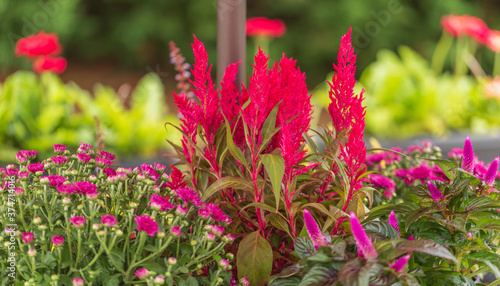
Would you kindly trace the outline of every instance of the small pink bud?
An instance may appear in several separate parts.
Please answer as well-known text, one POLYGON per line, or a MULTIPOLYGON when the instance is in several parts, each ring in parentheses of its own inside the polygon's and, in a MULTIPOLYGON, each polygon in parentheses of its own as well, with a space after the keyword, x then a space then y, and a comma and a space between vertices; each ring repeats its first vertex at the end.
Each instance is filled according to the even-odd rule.
POLYGON ((28 254, 31 258, 32 257, 36 256, 37 252, 35 249, 30 249, 28 250, 28 254))
POLYGON ((176 265, 177 263, 177 259, 174 257, 169 257, 168 259, 168 263, 171 265, 176 265))
POLYGON ((142 269, 138 269, 135 273, 135 274, 139 279, 143 279, 147 276, 148 272, 149 271, 145 268, 140 268, 142 269))
POLYGON ((24 243, 29 244, 34 238, 34 234, 32 233, 28 233, 24 232, 22 235, 22 241, 23 239, 24 243))
POLYGON ((81 278, 76 277, 74 278, 73 279, 73 286, 80 286, 84 285, 84 280, 81 278))

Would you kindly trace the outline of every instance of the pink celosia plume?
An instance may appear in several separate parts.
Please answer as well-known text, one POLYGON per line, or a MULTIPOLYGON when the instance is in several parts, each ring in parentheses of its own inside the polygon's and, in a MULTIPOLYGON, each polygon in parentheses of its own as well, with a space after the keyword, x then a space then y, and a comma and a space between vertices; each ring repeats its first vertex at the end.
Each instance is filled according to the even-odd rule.
POLYGON ((401 272, 404 268, 408 262, 411 257, 411 253, 400 258, 392 264, 389 264, 389 267, 393 268, 396 272, 401 272))
POLYGON ((398 235, 400 235, 399 226, 397 218, 393 210, 391 210, 391 212, 389 216, 388 223, 397 231, 398 235))
POLYGON ((499 164, 499 157, 496 157, 492 162, 487 171, 484 177, 484 181, 487 186, 491 187, 494 185, 496 176, 497 176, 497 172, 499 164))
POLYGON ((468 135, 467 137, 464 144, 463 152, 462 165, 462 169, 469 173, 473 173, 474 171, 474 153, 473 148, 468 135))
POLYGON ((328 245, 328 243, 325 237, 321 232, 316 222, 310 213, 307 209, 304 209, 304 221, 310 238, 314 244, 316 249, 319 247, 328 245))
POLYGON ((431 181, 427 181, 427 185, 429 189, 429 191, 432 197, 435 202, 439 202, 443 200, 444 198, 443 194, 439 190, 431 181))
POLYGON ((372 258, 376 258, 378 255, 370 239, 362 227, 358 219, 355 214, 351 211, 350 218, 350 222, 353 235, 355 239, 358 250, 363 256, 363 257, 367 259, 372 258))

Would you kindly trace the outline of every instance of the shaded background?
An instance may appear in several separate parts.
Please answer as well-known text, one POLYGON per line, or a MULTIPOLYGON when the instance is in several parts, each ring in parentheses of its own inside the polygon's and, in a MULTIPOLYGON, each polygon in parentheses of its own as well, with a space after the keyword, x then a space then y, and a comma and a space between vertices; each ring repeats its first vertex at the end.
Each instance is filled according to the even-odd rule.
MULTIPOLYGON (((173 70, 169 63, 168 41, 175 41, 190 63, 194 61, 189 47, 193 34, 203 41, 209 53, 210 60, 216 62, 216 0, 32 0, 0 0, 0 34, 4 35, 0 40, 0 68, 3 76, 17 69, 30 69, 27 60, 13 57, 13 45, 18 38, 43 30, 58 34, 69 64, 63 78, 74 80, 86 87, 92 84, 92 80, 108 82, 113 85, 121 83, 111 80, 112 75, 121 76, 122 81, 134 81, 130 74, 143 75, 152 70, 167 73, 173 79, 173 70), (88 68, 89 74, 83 73, 88 68)), ((498 18, 499 6, 496 1, 452 0, 443 1, 425 0, 379 0, 375 1, 357 0, 248 0, 247 17, 263 16, 273 19, 278 18, 283 20, 287 27, 286 35, 271 42, 271 54, 274 59, 279 58, 282 52, 298 60, 298 64, 308 77, 308 86, 313 87, 325 79, 326 74, 332 70, 331 64, 336 57, 340 36, 353 26, 353 41, 358 55, 358 74, 375 58, 377 50, 384 48, 395 49, 401 45, 408 45, 429 57, 441 33, 440 16, 451 13, 475 15, 481 17, 493 28, 500 28, 500 22, 498 18)), ((249 60, 254 50, 253 42, 248 41, 249 60)), ((239 0, 227 0, 222 2, 230 10, 232 1, 239 0)), ((486 64, 485 69, 492 68, 486 64)))

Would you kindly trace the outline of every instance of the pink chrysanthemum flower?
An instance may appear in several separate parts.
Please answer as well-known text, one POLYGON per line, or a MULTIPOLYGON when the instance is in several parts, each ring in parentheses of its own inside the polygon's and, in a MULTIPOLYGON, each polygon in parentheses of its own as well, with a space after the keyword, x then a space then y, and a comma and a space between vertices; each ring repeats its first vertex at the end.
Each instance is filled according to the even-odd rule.
POLYGON ((328 245, 328 242, 324 235, 321 232, 316 222, 310 213, 307 209, 304 209, 303 214, 304 212, 304 221, 310 238, 312 242, 313 242, 316 249, 316 251, 318 247, 320 247, 328 245))
POLYGON ((77 157, 80 162, 87 163, 91 160, 91 156, 85 153, 79 153, 78 152, 77 157))
POLYGON ((40 172, 44 172, 44 164, 42 163, 33 163, 27 166, 28 171, 30 171, 32 173, 40 172))
POLYGON ((181 215, 182 216, 187 214, 188 210, 188 208, 187 207, 183 207, 183 206, 179 204, 178 206, 177 204, 176 210, 177 211, 175 211, 177 215, 181 215))
POLYGON ((202 204, 201 199, 198 193, 192 189, 190 188, 180 188, 174 190, 175 194, 186 203, 189 202, 196 206, 201 207, 202 204))
POLYGON ((49 186, 52 186, 57 187, 62 185, 66 180, 67 179, 63 176, 59 175, 49 175, 47 177, 49 181, 49 186))
POLYGON ((490 187, 493 187, 497 173, 498 168, 499 164, 499 157, 496 157, 491 164, 486 173, 483 179, 486 185, 490 187))
POLYGON ((392 180, 389 178, 382 175, 376 174, 370 174, 368 177, 371 183, 373 183, 375 188, 384 188, 391 192, 395 192, 396 183, 392 180))
POLYGON ((29 160, 31 160, 35 158, 38 153, 38 151, 32 150, 21 150, 16 154, 16 158, 20 164, 22 164, 29 160))
POLYGON ((146 268, 142 268, 135 271, 135 275, 140 279, 144 279, 147 275, 148 274, 148 270, 146 268))
MULTIPOLYGON (((18 177, 19 175, 19 179, 27 179, 29 176, 29 172, 25 171, 21 171, 20 173, 19 171, 18 177)), ((44 177, 40 178, 41 179, 44 177)))
POLYGON ((54 152, 57 154, 63 154, 66 149, 66 146, 61 144, 57 144, 53 145, 54 152))
POLYGON ((108 160, 112 161, 115 160, 116 156, 114 154, 101 150, 100 149, 99 154, 100 156, 105 159, 108 160))
POLYGON ((74 217, 70 217, 69 219, 73 224, 74 226, 78 228, 83 226, 85 224, 86 220, 86 219, 80 216, 76 216, 74 217))
POLYGON ((63 244, 64 242, 64 238, 62 236, 58 236, 56 235, 51 238, 53 239, 51 239, 54 245, 59 246, 63 244))
POLYGON ((429 191, 434 201, 437 203, 443 200, 444 198, 443 194, 439 190, 431 181, 427 181, 427 185, 429 189, 429 191))
POLYGON ((12 165, 14 167, 9 168, 9 166, 6 167, 5 171, 5 175, 8 176, 13 176, 17 177, 19 173, 19 170, 17 169, 12 165))
POLYGON ((376 258, 378 255, 370 239, 365 232, 355 214, 355 213, 351 212, 350 217, 350 222, 353 235, 355 239, 358 250, 362 254, 364 258, 368 259, 372 258, 376 258))
POLYGON ((97 186, 92 183, 85 181, 81 182, 75 182, 77 193, 87 195, 90 199, 95 198, 99 193, 97 190, 97 186))
POLYGON ((179 226, 173 226, 170 230, 171 234, 172 234, 176 237, 178 237, 182 235, 182 233, 179 226))
POLYGON ((143 164, 142 163, 141 168, 142 172, 148 176, 149 176, 150 179, 154 181, 158 181, 158 180, 160 176, 154 169, 151 165, 143 164))
POLYGON ((76 277, 74 278, 73 279, 73 286, 80 286, 84 285, 84 280, 81 278, 76 277))
POLYGON ((119 224, 118 223, 116 219, 113 215, 109 214, 107 214, 101 217, 101 223, 109 227, 119 224))
POLYGON ((398 235, 399 237, 400 235, 399 226, 396 215, 395 214, 393 210, 391 210, 391 212, 389 216, 388 223, 397 231, 398 235))
POLYGON ((204 205, 203 208, 199 209, 198 212, 199 215, 204 218, 211 218, 216 221, 223 222, 227 222, 229 218, 227 216, 220 208, 220 207, 211 203, 204 205))
POLYGON ((144 231, 150 236, 154 236, 158 231, 158 224, 150 217, 146 215, 142 215, 144 216, 137 216, 133 219, 138 223, 137 230, 140 231, 144 231))
POLYGON ((170 203, 169 199, 163 197, 157 194, 153 194, 152 196, 151 194, 150 201, 152 203, 148 206, 161 211, 163 211, 173 209, 175 206, 170 203))
POLYGON ((411 253, 400 258, 395 262, 393 264, 389 264, 389 267, 393 268, 396 272, 401 272, 404 268, 408 262, 411 257, 411 253))
POLYGON ((24 191, 25 190, 21 187, 16 187, 14 190, 15 195, 21 195, 24 191))
POLYGON ((109 167, 113 162, 110 160, 104 158, 98 157, 96 157, 95 162, 96 160, 96 165, 102 168, 109 167))
POLYGON ((93 148, 93 146, 89 144, 81 142, 79 146, 79 149, 76 151, 79 153, 81 152, 86 153, 93 148))
POLYGON ((165 170, 166 166, 158 163, 154 162, 153 166, 155 170, 159 172, 163 172, 165 170))
POLYGON ((59 155, 61 156, 55 156, 51 158, 51 160, 55 165, 59 166, 63 165, 67 162, 68 158, 65 156, 59 155))
POLYGON ((24 232, 22 235, 22 241, 23 239, 24 243, 29 244, 34 238, 34 234, 32 233, 28 233, 24 232))
POLYGON ((467 136, 465 141, 463 150, 462 169, 471 174, 474 172, 474 153, 473 149, 469 136, 467 136))
POLYGON ((107 175, 108 177, 115 176, 117 173, 114 169, 110 168, 105 168, 107 169, 103 169, 103 173, 107 175))
POLYGON ((72 193, 76 193, 77 189, 76 185, 72 184, 69 184, 65 185, 61 185, 56 187, 57 191, 58 191, 63 194, 68 195, 72 193))

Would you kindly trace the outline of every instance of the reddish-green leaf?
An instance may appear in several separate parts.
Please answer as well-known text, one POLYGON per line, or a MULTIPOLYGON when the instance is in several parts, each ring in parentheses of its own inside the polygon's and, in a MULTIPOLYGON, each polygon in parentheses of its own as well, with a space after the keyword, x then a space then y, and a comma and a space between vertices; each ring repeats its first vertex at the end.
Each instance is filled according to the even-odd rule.
POLYGON ((272 249, 268 242, 259 234, 259 230, 249 234, 240 242, 237 254, 237 259, 238 275, 239 279, 245 277, 250 281, 251 285, 264 285, 266 280, 271 273, 272 268, 273 256, 272 249))
POLYGON ((241 178, 237 177, 227 176, 229 177, 224 177, 220 179, 219 179, 212 184, 206 190, 203 194, 202 198, 204 201, 210 197, 217 192, 224 189, 231 188, 243 190, 247 191, 252 192, 253 189, 251 183, 248 182, 241 178))
POLYGON ((276 202, 276 210, 278 209, 280 198, 281 189, 281 185, 284 175, 285 168, 284 161, 283 157, 277 155, 269 154, 263 154, 259 156, 263 163, 271 181, 276 202))

